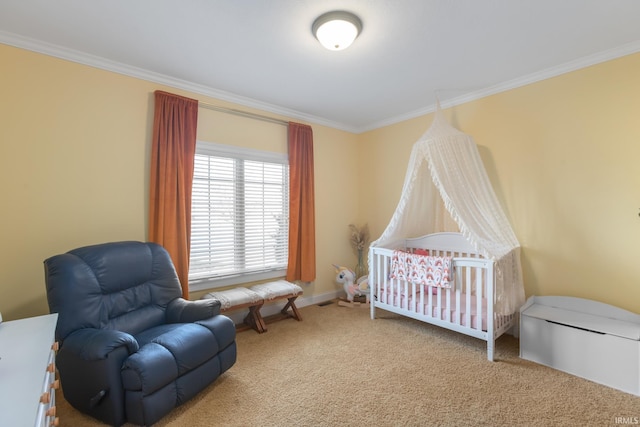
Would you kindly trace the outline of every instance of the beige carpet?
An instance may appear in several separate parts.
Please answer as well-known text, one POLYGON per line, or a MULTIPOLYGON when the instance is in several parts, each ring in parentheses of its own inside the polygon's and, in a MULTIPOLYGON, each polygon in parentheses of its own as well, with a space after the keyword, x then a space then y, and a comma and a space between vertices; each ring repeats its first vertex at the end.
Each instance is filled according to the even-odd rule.
MULTIPOLYGON (((249 330, 238 334, 238 361, 230 370, 195 398, 174 410, 160 422, 158 426, 454 426, 616 426, 640 416, 640 398, 520 359, 517 339, 510 336, 502 336, 496 344, 495 363, 486 360, 486 342, 381 311, 375 321, 369 320, 369 309, 340 307, 334 303, 326 306, 311 306, 300 309, 304 321, 284 320, 269 325, 269 331, 262 335, 249 330)), ((57 396, 61 426, 98 426, 102 424, 77 412, 66 403, 59 391, 57 396)))

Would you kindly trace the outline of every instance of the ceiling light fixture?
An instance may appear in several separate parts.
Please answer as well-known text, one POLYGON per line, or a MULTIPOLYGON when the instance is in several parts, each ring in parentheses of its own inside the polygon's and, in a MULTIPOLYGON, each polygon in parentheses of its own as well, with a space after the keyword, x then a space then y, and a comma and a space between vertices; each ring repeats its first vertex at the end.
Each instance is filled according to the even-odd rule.
POLYGON ((312 33, 325 48, 336 51, 345 49, 350 46, 360 33, 362 29, 362 22, 357 16, 349 12, 343 11, 331 11, 320 16, 313 22, 312 29, 312 33))

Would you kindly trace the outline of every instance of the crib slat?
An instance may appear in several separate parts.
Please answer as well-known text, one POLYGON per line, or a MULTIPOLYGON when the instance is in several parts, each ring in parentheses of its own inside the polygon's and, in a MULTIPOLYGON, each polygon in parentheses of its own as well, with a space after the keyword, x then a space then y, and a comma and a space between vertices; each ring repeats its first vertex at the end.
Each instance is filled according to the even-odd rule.
POLYGON ((453 323, 460 325, 462 320, 461 305, 461 296, 463 291, 461 283, 461 277, 459 277, 459 271, 456 272, 455 270, 458 269, 457 264, 452 263, 452 267, 454 270, 454 286, 456 297, 456 304, 455 311, 456 315, 453 323))
POLYGON ((416 284, 414 283, 412 283, 411 302, 411 311, 416 312, 417 312, 416 305, 417 304, 416 297, 416 284))
POLYGON ((445 292, 446 306, 446 315, 445 320, 449 322, 451 322, 451 294, 450 289, 447 289, 443 292, 445 292))
MULTIPOLYGON (((484 296, 483 287, 483 271, 476 268, 476 313, 480 314, 483 313, 482 308, 482 300, 484 296)), ((482 330, 482 316, 480 316, 480 321, 476 321, 476 328, 474 329, 482 330)))
POLYGON ((385 302, 387 302, 387 296, 386 292, 388 287, 388 263, 386 259, 383 254, 379 254, 380 267, 382 268, 382 275, 379 271, 379 281, 381 281, 385 292, 378 291, 378 295, 383 295, 385 299, 385 302))
POLYGON ((474 291, 471 286, 472 282, 471 283, 472 276, 471 271, 468 267, 464 269, 465 275, 465 284, 467 292, 466 291, 465 306, 465 326, 471 329, 471 302, 474 291))

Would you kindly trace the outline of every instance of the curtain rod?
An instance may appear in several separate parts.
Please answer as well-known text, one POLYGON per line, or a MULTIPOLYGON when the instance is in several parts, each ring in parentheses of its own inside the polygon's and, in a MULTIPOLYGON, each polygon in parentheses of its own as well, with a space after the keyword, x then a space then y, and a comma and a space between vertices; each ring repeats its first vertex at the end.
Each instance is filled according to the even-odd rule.
POLYGON ((283 120, 277 119, 262 115, 239 110, 222 107, 211 104, 206 103, 199 101, 198 106, 202 108, 208 109, 225 113, 232 114, 248 118, 264 121, 281 125, 288 126, 288 122, 283 120))

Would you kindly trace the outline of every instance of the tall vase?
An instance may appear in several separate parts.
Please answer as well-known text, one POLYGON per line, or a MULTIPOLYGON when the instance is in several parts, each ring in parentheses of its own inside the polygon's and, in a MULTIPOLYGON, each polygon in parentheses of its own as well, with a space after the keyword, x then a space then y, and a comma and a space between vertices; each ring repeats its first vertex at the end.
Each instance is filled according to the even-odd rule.
POLYGON ((356 280, 359 278, 368 274, 366 267, 363 261, 363 250, 359 248, 358 253, 358 261, 356 266, 354 270, 356 278, 356 280))

